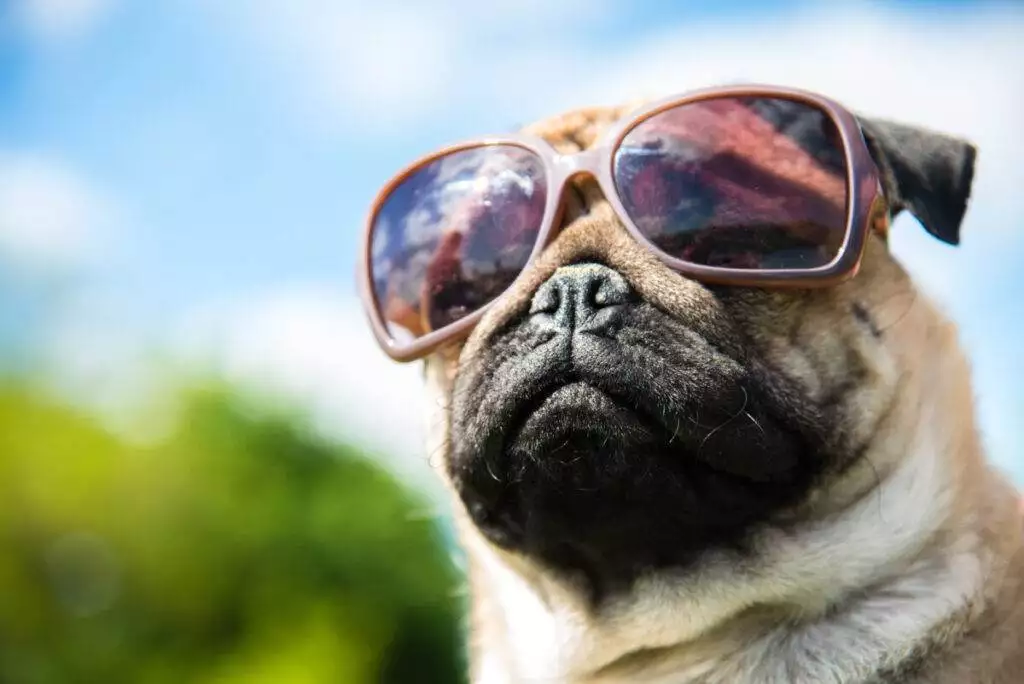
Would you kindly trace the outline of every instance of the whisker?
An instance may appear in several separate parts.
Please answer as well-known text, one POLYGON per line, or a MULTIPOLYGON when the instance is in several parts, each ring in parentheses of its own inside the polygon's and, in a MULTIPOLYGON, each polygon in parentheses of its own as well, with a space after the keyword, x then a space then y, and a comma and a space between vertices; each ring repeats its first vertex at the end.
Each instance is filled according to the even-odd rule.
POLYGON ((737 417, 744 413, 749 399, 749 395, 746 389, 741 385, 740 387, 744 395, 744 400, 742 405, 738 411, 709 432, 702 441, 698 449, 698 454, 699 456, 704 447, 711 437, 737 417))
POLYGON ((765 431, 763 427, 757 419, 748 411, 743 411, 744 415, 758 428, 762 435, 765 435, 765 431))
POLYGON ((671 438, 668 443, 670 445, 672 444, 678 435, 679 430, 681 426, 681 420, 677 417, 676 425, 671 438))
POLYGON ((890 323, 884 326, 879 328, 879 333, 883 333, 901 322, 913 309, 917 301, 918 294, 915 288, 911 293, 911 298, 909 303, 903 312, 903 313, 890 323))

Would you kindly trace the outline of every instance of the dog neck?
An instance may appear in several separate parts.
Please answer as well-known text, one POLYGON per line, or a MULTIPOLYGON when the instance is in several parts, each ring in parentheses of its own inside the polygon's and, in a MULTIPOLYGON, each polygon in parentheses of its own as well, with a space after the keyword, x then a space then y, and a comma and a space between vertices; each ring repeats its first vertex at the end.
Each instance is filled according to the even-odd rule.
MULTIPOLYGON (((756 566, 723 552, 711 554, 697 567, 676 578, 663 574, 638 581, 630 595, 595 608, 578 585, 490 545, 467 523, 461 533, 471 564, 474 683, 537 682, 859 682, 904 681, 940 655, 954 652, 967 634, 999 620, 992 613, 1018 585, 1002 579, 1023 567, 1017 499, 1011 487, 985 465, 971 418, 950 422, 942 398, 962 393, 938 392, 935 401, 920 407, 907 454, 872 490, 847 507, 798 529, 764 531, 756 540, 756 566)), ((945 378, 967 378, 966 370, 959 369, 945 378)))

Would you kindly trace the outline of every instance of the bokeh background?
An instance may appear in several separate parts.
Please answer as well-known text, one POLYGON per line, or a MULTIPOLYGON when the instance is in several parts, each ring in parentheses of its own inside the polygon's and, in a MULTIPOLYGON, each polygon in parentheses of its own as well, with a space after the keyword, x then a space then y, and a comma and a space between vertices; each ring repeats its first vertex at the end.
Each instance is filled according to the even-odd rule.
POLYGON ((909 215, 896 221, 893 250, 957 322, 974 365, 980 419, 992 458, 1024 486, 1024 355, 1020 351, 1024 322, 1024 6, 1019 2, 643 0, 377 0, 357 3, 346 0, 0 0, 0 683, 211 682, 460 682, 463 582, 431 460, 423 451, 419 367, 390 364, 373 345, 355 297, 352 271, 361 220, 377 187, 411 158, 463 137, 507 130, 562 109, 727 82, 765 81, 819 90, 859 110, 968 136, 981 147, 976 186, 959 249, 931 240, 909 215))

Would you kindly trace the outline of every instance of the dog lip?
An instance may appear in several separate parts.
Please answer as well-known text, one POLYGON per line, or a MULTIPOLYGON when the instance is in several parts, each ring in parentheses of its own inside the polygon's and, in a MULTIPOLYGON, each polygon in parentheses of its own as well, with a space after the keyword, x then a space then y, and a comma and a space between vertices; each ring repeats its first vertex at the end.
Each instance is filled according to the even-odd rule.
POLYGON ((605 347, 603 355, 592 344, 620 346, 618 341, 558 344, 554 339, 517 358, 515 367, 491 377, 490 390, 474 408, 470 430, 477 435, 465 445, 470 448, 461 464, 468 466, 474 452, 498 474, 513 452, 528 456, 523 450, 561 446, 561 442, 552 445, 552 438, 571 439, 593 437, 601 431, 661 450, 669 450, 704 463, 724 475, 757 480, 789 477, 797 451, 803 451, 802 438, 787 426, 788 421, 772 415, 769 408, 756 399, 761 395, 754 380, 741 373, 716 374, 686 391, 676 386, 677 393, 667 405, 648 372, 629 379, 608 363, 608 353, 618 353, 605 347), (782 441, 789 442, 794 455, 756 463, 743 456, 748 448, 737 449, 737 440, 749 440, 749 449, 777 449, 782 441), (562 401, 558 407, 565 420, 548 421, 552 400, 562 401), (594 405, 588 411, 587 402, 605 407, 604 415, 594 405), (528 430, 524 441, 524 428, 541 426, 541 430, 528 430), (705 381, 713 379, 718 388, 712 389, 705 381), (734 428, 746 424, 741 436, 734 428), (722 452, 723 440, 733 443, 722 452), (766 431, 766 420, 776 427, 766 431))
MULTIPOLYGON (((558 335, 539 345, 525 356, 516 359, 514 371, 506 377, 492 378, 490 390, 475 410, 477 424, 473 429, 487 438, 483 441, 488 459, 501 459, 510 445, 515 443, 527 423, 554 398, 575 390, 593 398, 601 395, 620 420, 637 423, 651 433, 659 432, 671 440, 679 429, 679 422, 673 418, 653 399, 654 393, 644 391, 644 384, 631 385, 607 369, 607 359, 595 351, 594 344, 620 346, 620 342, 605 338, 599 342, 590 335, 558 335)), ((594 412, 595 426, 606 422, 605 417, 594 412)), ((573 409, 582 413, 586 409, 576 403, 573 409)))
POLYGON ((589 425, 580 421, 584 408, 565 406, 567 420, 545 423, 580 449, 584 440, 602 448, 606 438, 627 440, 612 448, 652 450, 679 462, 699 461, 723 476, 759 481, 791 478, 798 463, 813 448, 795 422, 778 411, 770 389, 763 389, 756 371, 693 326, 672 330, 672 338, 680 343, 672 355, 665 355, 648 335, 661 319, 649 311, 631 325, 639 334, 618 335, 608 338, 585 334, 544 335, 525 324, 508 332, 491 368, 481 368, 475 376, 478 384, 456 392, 449 472, 454 479, 473 478, 481 466, 495 485, 510 484, 517 476, 519 459, 535 460, 550 448, 560 449, 562 442, 552 443, 541 430, 520 439, 531 416, 565 386, 582 385, 608 396, 608 416, 587 414, 589 425), (751 458, 752 451, 772 452, 771 460, 751 458))
POLYGON ((504 449, 519 440, 523 434, 551 429, 546 423, 557 415, 560 419, 560 430, 590 430, 604 425, 614 417, 636 423, 646 428, 662 427, 633 400, 578 374, 570 374, 555 385, 542 388, 517 408, 514 417, 508 424, 503 442, 498 448, 504 449))

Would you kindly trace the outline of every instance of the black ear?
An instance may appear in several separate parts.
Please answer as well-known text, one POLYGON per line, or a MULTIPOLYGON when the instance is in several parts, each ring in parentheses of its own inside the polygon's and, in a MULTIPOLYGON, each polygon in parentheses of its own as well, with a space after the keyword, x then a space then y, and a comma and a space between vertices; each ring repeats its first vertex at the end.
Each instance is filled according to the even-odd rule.
POLYGON ((882 120, 861 118, 860 123, 870 151, 881 172, 883 187, 894 217, 901 209, 907 209, 920 221, 928 232, 944 242, 954 245, 960 242, 960 226, 966 210, 973 179, 977 149, 967 141, 917 127, 882 120))

